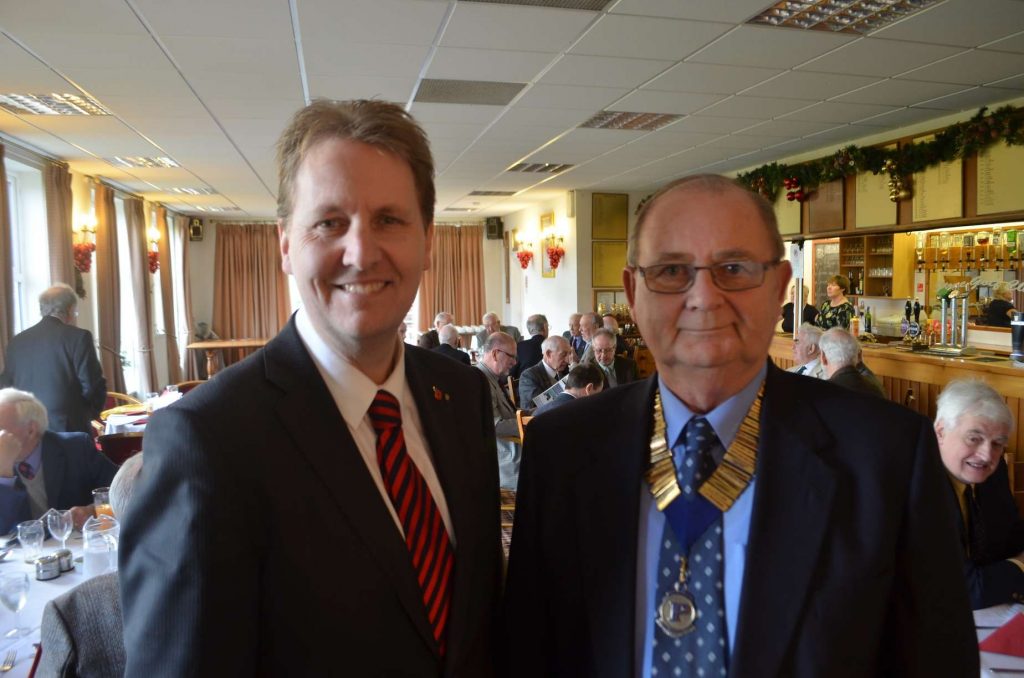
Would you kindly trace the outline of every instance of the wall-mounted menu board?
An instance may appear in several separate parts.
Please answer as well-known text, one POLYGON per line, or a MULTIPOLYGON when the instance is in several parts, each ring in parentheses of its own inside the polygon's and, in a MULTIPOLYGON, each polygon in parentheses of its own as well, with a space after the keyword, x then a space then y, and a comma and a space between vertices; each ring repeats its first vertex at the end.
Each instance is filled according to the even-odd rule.
POLYGON ((1001 142, 988 147, 978 154, 977 185, 977 214, 990 214, 1024 209, 1024 149, 1019 146, 1009 147, 1001 142))
POLYGON ((626 239, 628 227, 628 194, 594 193, 592 197, 592 238, 596 240, 603 240, 626 239))
POLYGON ((788 201, 786 200, 784 191, 780 191, 775 203, 775 210, 779 226, 780 233, 783 235, 799 234, 801 231, 801 204, 796 201, 788 201))
MULTIPOLYGON (((912 188, 913 222, 962 217, 962 161, 956 160, 930 167, 919 173, 914 174, 912 188)), ((931 141, 933 136, 918 138, 919 142, 931 141)))
POLYGON ((594 241, 592 245, 592 286, 596 288, 605 287, 622 287, 622 272, 626 264, 627 244, 623 242, 604 242, 594 241))
POLYGON ((808 205, 808 232, 815 233, 842 230, 844 226, 844 181, 840 179, 830 182, 821 184, 811 195, 808 205))
POLYGON ((856 175, 855 215, 855 228, 863 228, 890 225, 897 223, 897 204, 890 199, 888 181, 890 176, 883 171, 876 175, 869 172, 864 172, 856 175))

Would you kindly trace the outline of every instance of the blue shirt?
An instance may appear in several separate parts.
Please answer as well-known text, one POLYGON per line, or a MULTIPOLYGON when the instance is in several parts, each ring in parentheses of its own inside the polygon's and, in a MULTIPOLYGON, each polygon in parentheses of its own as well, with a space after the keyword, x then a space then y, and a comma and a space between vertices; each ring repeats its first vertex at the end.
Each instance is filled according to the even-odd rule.
MULTIPOLYGON (((36 446, 31 454, 24 460, 31 468, 34 475, 38 474, 41 467, 41 438, 40 441, 36 446)), ((18 474, 15 470, 15 475, 10 477, 0 477, 0 486, 14 487, 15 482, 18 474)), ((15 468, 18 466, 15 463, 15 468)))
MULTIPOLYGON (((651 677, 652 644, 657 606, 657 571, 660 544, 665 524, 664 515, 659 511, 644 481, 640 502, 640 517, 638 543, 636 622, 637 676, 651 677)), ((724 582, 727 647, 731 648, 737 623, 756 476, 723 517, 724 582)), ((753 380, 738 393, 704 415, 718 436, 723 447, 716 455, 716 462, 720 463, 725 451, 734 440, 741 424, 756 396, 767 370, 766 364, 753 380)), ((695 414, 669 390, 659 376, 659 387, 666 424, 667 441, 678 441, 685 426, 695 414)), ((683 464, 685 445, 675 445, 672 449, 677 469, 683 464)))

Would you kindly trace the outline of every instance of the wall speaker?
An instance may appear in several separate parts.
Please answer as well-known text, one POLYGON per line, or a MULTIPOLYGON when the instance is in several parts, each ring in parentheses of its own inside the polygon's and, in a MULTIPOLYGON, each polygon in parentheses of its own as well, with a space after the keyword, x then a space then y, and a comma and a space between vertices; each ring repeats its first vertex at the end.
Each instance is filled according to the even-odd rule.
POLYGON ((503 220, 499 217, 487 217, 485 220, 485 231, 487 239, 498 240, 503 239, 503 220))
POLYGON ((567 218, 576 218, 576 190, 572 189, 567 192, 566 214, 567 218))

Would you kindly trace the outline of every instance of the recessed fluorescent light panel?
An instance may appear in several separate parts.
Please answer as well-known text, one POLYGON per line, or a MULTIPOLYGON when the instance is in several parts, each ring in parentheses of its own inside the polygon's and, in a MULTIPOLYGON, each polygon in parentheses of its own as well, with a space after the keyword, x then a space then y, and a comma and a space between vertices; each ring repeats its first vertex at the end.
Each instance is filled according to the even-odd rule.
POLYGON ((868 34, 918 12, 940 0, 787 0, 776 3, 748 22, 772 26, 860 34, 868 34))
POLYGON ((573 167, 573 164, 543 163, 519 163, 508 168, 506 171, 511 172, 543 173, 550 174, 555 174, 563 172, 573 167))
POLYGON ((202 195, 204 196, 215 195, 217 194, 215 190, 208 188, 175 187, 170 189, 168 191, 176 194, 198 196, 202 195))
POLYGON ((109 114, 99 103, 89 97, 73 94, 57 94, 0 94, 0 108, 17 115, 85 115, 92 116, 109 114))
POLYGON ((583 123, 578 127, 585 128, 642 131, 654 131, 666 126, 680 119, 683 115, 633 112, 602 111, 583 123))
POLYGON ((530 6, 583 10, 600 11, 610 4, 610 0, 461 0, 465 2, 473 2, 495 4, 530 6))
POLYGON ((449 207, 442 211, 453 212, 465 212, 467 213, 476 211, 476 208, 449 207))
POLYGON ((217 213, 228 212, 237 212, 242 210, 237 207, 228 207, 206 206, 195 206, 194 209, 205 212, 217 213))
POLYGON ((514 196, 517 191, 508 191, 486 190, 476 190, 468 194, 471 196, 504 197, 514 196))
POLYGON ((117 156, 104 159, 109 163, 116 166, 124 168, 174 168, 179 167, 178 163, 169 157, 138 157, 117 156))
POLYGON ((438 79, 422 79, 414 100, 421 103, 463 104, 478 105, 495 105, 506 106, 525 87, 525 83, 438 79))

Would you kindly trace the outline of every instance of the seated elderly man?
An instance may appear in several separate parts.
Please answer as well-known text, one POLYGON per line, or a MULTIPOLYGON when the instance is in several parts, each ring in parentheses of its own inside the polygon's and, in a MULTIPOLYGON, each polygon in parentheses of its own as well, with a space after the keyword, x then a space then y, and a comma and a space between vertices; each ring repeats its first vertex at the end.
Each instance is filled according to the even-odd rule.
POLYGON ((490 388, 492 403, 492 411, 497 439, 497 447, 500 488, 516 490, 521 457, 522 447, 513 439, 518 439, 518 425, 516 419, 516 408, 509 398, 505 385, 509 370, 516 364, 515 342, 511 336, 502 332, 494 332, 484 343, 477 366, 485 375, 490 388))
POLYGON ((636 379, 637 365, 632 359, 616 354, 615 334, 606 329, 602 328, 595 331, 590 347, 588 350, 590 358, 582 362, 592 362, 601 370, 604 376, 604 389, 611 388, 632 382, 636 379))
POLYGON ((440 329, 446 325, 454 324, 452 314, 442 311, 435 316, 433 329, 421 334, 417 340, 417 345, 422 348, 431 349, 438 347, 441 342, 439 337, 440 329))
MULTIPOLYGON (((85 678, 89 677, 122 676, 125 669, 125 651, 123 641, 122 613, 117 571, 89 579, 47 603, 44 609, 41 630, 42 653, 37 675, 85 678)), ((135 482, 142 468, 143 454, 139 453, 128 459, 120 468, 110 484, 110 504, 116 518, 122 520, 133 495, 135 482)))
POLYGON ((46 407, 30 393, 12 388, 0 389, 0 531, 7 532, 20 521, 41 517, 49 508, 71 509, 75 527, 79 528, 93 512, 91 491, 95 488, 108 486, 117 468, 96 449, 91 438, 86 433, 74 432, 60 433, 47 430, 48 418, 46 407))
POLYGON ((828 379, 824 367, 821 362, 820 355, 819 341, 823 333, 821 329, 809 323, 803 323, 798 330, 797 336, 793 343, 793 355, 795 363, 788 371, 820 379, 828 379))
POLYGON ((971 606, 976 609, 1007 603, 1024 601, 1024 526, 1010 490, 1007 465, 1002 456, 1014 424, 1013 416, 1001 396, 984 382, 971 380, 950 381, 939 395, 934 426, 942 458, 960 506, 960 521, 958 527, 964 552, 964 567, 971 606))
POLYGON ((437 331, 440 344, 431 350, 468 365, 472 364, 468 354, 458 349, 459 341, 459 334, 457 329, 451 323, 443 326, 437 331))
POLYGON ((574 339, 572 343, 573 348, 581 362, 589 360, 592 354, 591 344, 596 330, 601 326, 601 321, 599 317, 592 313, 583 313, 580 319, 580 335, 574 339))
POLYGON ((513 369, 511 373, 514 378, 518 378, 522 371, 539 363, 543 356, 542 342, 549 336, 549 325, 546 316, 539 314, 535 314, 528 317, 527 322, 527 328, 530 338, 517 343, 517 364, 513 369))
POLYGON ((568 320, 569 329, 563 332, 562 336, 572 343, 575 337, 578 337, 580 333, 580 327, 581 313, 571 313, 568 320))
POLYGON ((532 408, 536 397, 551 387, 564 376, 569 364, 572 353, 569 343, 565 338, 557 336, 549 336, 541 345, 543 353, 541 361, 521 373, 519 385, 520 406, 524 409, 532 408))
POLYGON ((604 387, 604 374, 596 365, 589 363, 581 363, 571 369, 565 383, 565 389, 551 400, 537 408, 533 415, 540 415, 548 412, 574 400, 592 395, 601 392, 604 387))
POLYGON ((482 348, 490 335, 496 332, 502 332, 512 337, 513 341, 517 343, 524 340, 519 330, 516 327, 501 325, 499 316, 492 312, 488 312, 483 316, 482 321, 483 329, 475 335, 477 339, 477 346, 482 348))
POLYGON ((624 338, 619 332, 620 327, 617 319, 613 314, 607 313, 601 317, 603 328, 609 331, 614 335, 616 342, 615 353, 620 355, 625 354, 630 357, 632 357, 630 349, 624 338))
POLYGON ((854 391, 884 398, 885 394, 879 386, 861 374, 857 367, 860 350, 860 342, 846 330, 835 326, 823 333, 819 341, 819 345, 822 363, 829 381, 854 391))

